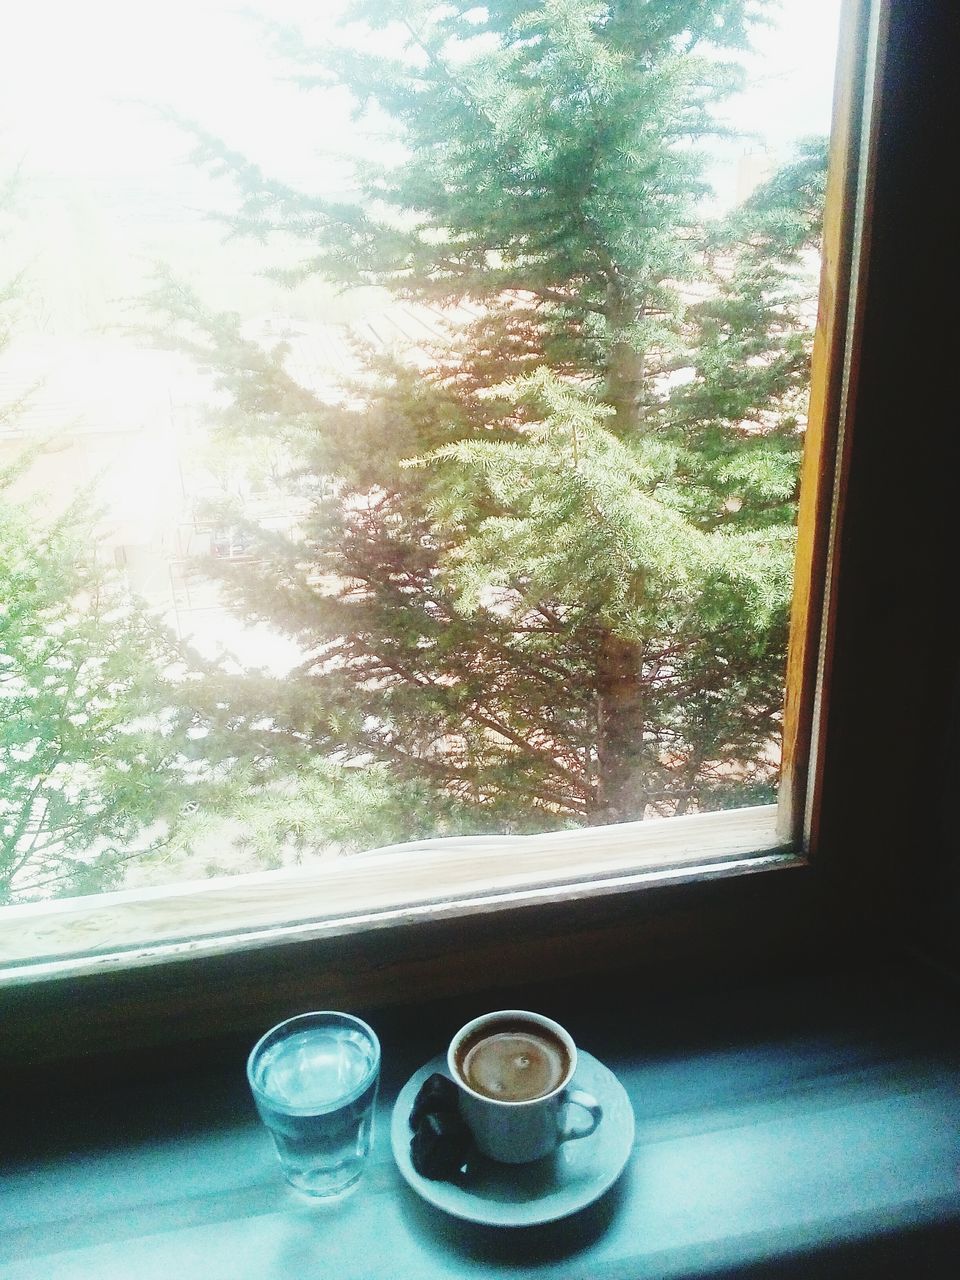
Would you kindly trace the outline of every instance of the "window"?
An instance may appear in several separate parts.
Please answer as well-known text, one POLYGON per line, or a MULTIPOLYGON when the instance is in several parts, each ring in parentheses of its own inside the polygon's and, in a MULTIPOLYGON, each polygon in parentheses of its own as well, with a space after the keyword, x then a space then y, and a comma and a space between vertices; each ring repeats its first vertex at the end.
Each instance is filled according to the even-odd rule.
MULTIPOLYGON (((289 883, 290 893, 290 900, 296 900, 297 906, 293 909, 298 913, 303 911, 305 916, 309 914, 315 914, 314 904, 310 904, 306 908, 302 905, 303 895, 303 886, 292 879, 289 883)), ((180 946, 185 952, 195 949, 197 943, 184 940, 182 923, 178 923, 174 930, 176 945, 166 948, 166 954, 175 954, 180 946)), ((698 823, 702 825, 711 822, 726 822, 730 823, 741 820, 730 815, 724 815, 718 819, 709 819, 705 816, 698 815, 691 818, 678 820, 681 825, 690 824, 695 830, 698 823)), ((180 921, 185 920, 185 909, 189 909, 190 904, 188 898, 192 899, 193 895, 175 894, 167 901, 180 899, 176 906, 180 921)), ((26 921, 32 918, 38 919, 42 917, 47 908, 16 908, 18 918, 26 921)), ((63 917, 76 909, 76 904, 58 903, 52 913, 53 917, 59 916, 63 917)), ((613 867, 608 886, 611 890, 618 889, 624 891, 624 884, 617 884, 617 875, 624 872, 624 867, 613 867)), ((207 891, 199 896, 206 896, 209 902, 215 893, 222 892, 224 896, 223 900, 229 903, 231 890, 227 889, 219 889, 207 891)), ((699 832, 694 838, 696 843, 695 854, 697 863, 701 861, 704 846, 699 832)), ((623 909, 615 904, 619 901, 617 894, 611 893, 608 906, 614 916, 623 909)), ((354 923, 346 913, 340 924, 340 933, 348 931, 354 923)), ((442 918, 431 925, 432 936, 442 934, 443 926, 442 918)), ((248 923, 243 927, 243 931, 255 941, 256 926, 249 923, 249 916, 248 923)), ((228 925, 226 930, 230 935, 231 944, 236 947, 238 940, 237 934, 240 930, 232 929, 228 925)), ((143 895, 141 902, 157 901, 163 895, 153 894, 143 895)), ((779 842, 772 830, 768 826, 770 846, 777 847, 779 842)), ((81 927, 86 928, 94 927, 92 915, 88 914, 81 927)), ((747 840, 747 844, 755 850, 758 846, 757 838, 755 834, 747 840)), ((566 899, 577 896, 566 889, 560 896, 566 899)), ((856 144, 856 138, 849 138, 844 145, 854 148, 856 144)), ((737 852, 736 844, 731 851, 728 847, 725 851, 728 856, 737 852)), ((583 838, 571 832, 571 844, 574 840, 583 838)), ((369 945, 373 951, 377 950, 375 942, 363 945, 369 945)), ((838 235, 838 246, 842 247, 843 237, 838 235)), ((482 890, 474 888, 474 892, 480 894, 482 904, 482 890)), ((290 908, 288 904, 286 917, 289 921, 290 908)), ((539 923, 535 927, 538 931, 544 927, 539 923)), ((552 845, 554 849, 559 847, 559 842, 552 845)), ((425 862, 424 867, 430 867, 431 863, 425 862)), ((259 886, 252 886, 254 893, 259 886)), ((587 909, 589 915, 589 910, 595 910, 595 906, 587 909)), ((297 936, 295 932, 290 938, 294 938, 297 936)), ((147 954, 146 959, 153 958, 147 954)), ((858 15, 854 14, 853 22, 858 15)), ((566 835, 561 839, 566 840, 566 835)), ((769 821, 769 813, 766 820, 769 821)), ((762 839, 759 846, 762 847, 762 839)), ((143 908, 137 906, 138 910, 143 908)), ((124 905, 133 905, 129 903, 124 905)), ((116 954, 115 950, 112 954, 116 954)))

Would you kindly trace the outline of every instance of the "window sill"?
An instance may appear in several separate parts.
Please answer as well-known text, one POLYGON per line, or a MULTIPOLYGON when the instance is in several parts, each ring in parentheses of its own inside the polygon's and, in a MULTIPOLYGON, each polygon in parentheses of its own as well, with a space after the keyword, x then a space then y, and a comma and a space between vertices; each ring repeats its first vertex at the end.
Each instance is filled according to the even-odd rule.
POLYGON ((131 969, 175 959, 208 957, 431 920, 455 919, 499 908, 575 901, 708 877, 742 874, 792 860, 777 830, 775 805, 523 837, 473 837, 428 841, 342 858, 309 870, 267 872, 146 890, 127 891, 5 908, 0 916, 0 987, 131 969))
POLYGON ((5 1171, 0 1183, 0 1275, 109 1280, 135 1275, 277 1280, 319 1272, 345 1280, 414 1276, 428 1280, 520 1274, 557 1280, 722 1277, 954 1277, 960 1230, 960 1101, 955 1004, 874 966, 868 977, 831 973, 820 979, 705 990, 678 1002, 625 976, 607 983, 541 984, 537 987, 366 1015, 378 1026, 385 1053, 377 1142, 359 1192, 331 1212, 298 1199, 280 1180, 269 1139, 256 1120, 243 1077, 244 1042, 234 1042, 203 1068, 154 1057, 147 1075, 120 1080, 30 1082, 39 1102, 18 1091, 5 1124, 5 1171), (457 1222, 421 1203, 399 1178, 387 1141, 390 1107, 404 1081, 469 1014, 505 1001, 542 1009, 568 1024, 579 1043, 613 1069, 628 1089, 637 1119, 636 1145, 622 1180, 593 1208, 543 1229, 502 1231, 457 1222))

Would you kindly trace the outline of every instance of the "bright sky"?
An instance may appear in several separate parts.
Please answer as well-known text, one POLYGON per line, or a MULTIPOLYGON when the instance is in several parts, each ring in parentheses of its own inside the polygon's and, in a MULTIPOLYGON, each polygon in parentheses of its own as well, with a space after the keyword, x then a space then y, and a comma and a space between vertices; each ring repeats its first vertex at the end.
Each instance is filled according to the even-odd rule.
MULTIPOLYGON (((278 84, 260 32, 240 15, 237 0, 0 0, 0 158, 25 155, 29 170, 79 175, 146 177, 181 160, 185 145, 172 129, 133 104, 138 99, 168 103, 201 122, 284 178, 306 177, 318 148, 342 146, 349 131, 344 102, 325 104, 322 113, 298 88, 278 84)), ((769 147, 781 153, 793 137, 828 132, 838 14, 842 0, 784 0, 777 26, 758 33, 752 91, 728 111, 732 123, 747 131, 762 129, 769 147)), ((276 19, 308 22, 314 39, 331 27, 343 0, 271 0, 262 6, 276 19)))
MULTIPOLYGON (((300 157, 303 141, 276 124, 290 125, 296 103, 303 112, 303 93, 276 82, 276 65, 265 55, 263 35, 226 0, 35 0, 0 0, 4 38, 0 46, 0 143, 6 151, 24 152, 30 170, 79 175, 148 175, 184 156, 184 139, 137 103, 168 104, 250 152, 269 148, 280 165, 300 157)), ((303 0, 270 0, 271 15, 278 18, 314 7, 303 0)))
POLYGON ((830 127, 837 40, 842 0, 774 0, 769 5, 772 27, 758 30, 754 37, 755 52, 746 62, 751 85, 748 92, 730 103, 726 111, 732 124, 746 132, 760 131, 773 149, 783 149, 796 137, 828 133, 830 127))

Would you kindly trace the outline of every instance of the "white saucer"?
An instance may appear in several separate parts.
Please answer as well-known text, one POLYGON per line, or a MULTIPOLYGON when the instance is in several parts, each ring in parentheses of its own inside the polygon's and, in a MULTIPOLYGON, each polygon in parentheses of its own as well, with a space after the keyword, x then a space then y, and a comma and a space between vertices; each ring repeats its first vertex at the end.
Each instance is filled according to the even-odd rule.
POLYGON ((400 1092, 392 1113, 391 1142, 395 1160, 404 1179, 424 1200, 458 1218, 481 1224, 501 1226, 528 1226, 553 1221, 580 1210, 599 1198, 618 1178, 630 1157, 634 1136, 634 1115, 626 1091, 613 1073, 591 1055, 578 1050, 578 1064, 572 1085, 593 1094, 603 1107, 603 1119, 592 1136, 563 1143, 554 1156, 527 1165, 511 1166, 477 1156, 475 1172, 468 1186, 427 1179, 414 1170, 410 1156, 411 1133, 409 1118, 415 1097, 423 1083, 435 1071, 447 1076, 445 1057, 437 1056, 413 1075, 400 1092))

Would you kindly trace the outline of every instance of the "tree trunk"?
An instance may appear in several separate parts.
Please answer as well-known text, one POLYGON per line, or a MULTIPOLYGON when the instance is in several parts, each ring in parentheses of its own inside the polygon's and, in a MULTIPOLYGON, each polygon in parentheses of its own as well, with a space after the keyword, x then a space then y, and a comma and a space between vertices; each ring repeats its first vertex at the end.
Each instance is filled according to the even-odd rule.
MULTIPOLYGON (((596 684, 599 701, 598 750, 599 763, 598 820, 605 823, 639 820, 644 817, 648 770, 644 743, 645 711, 641 644, 607 632, 601 642, 597 661, 596 684)), ((635 435, 641 426, 645 368, 644 354, 633 347, 627 336, 639 313, 635 298, 611 285, 606 298, 607 319, 613 339, 607 369, 605 400, 615 410, 611 429, 623 440, 635 435)), ((635 595, 642 596, 643 584, 638 577, 635 595)))
POLYGON ((636 350, 627 337, 630 328, 636 321, 638 308, 633 299, 610 287, 607 298, 607 318, 613 338, 608 362, 605 399, 614 410, 613 431, 622 439, 628 438, 640 425, 645 373, 644 354, 636 350))
POLYGON ((641 645, 607 633, 602 642, 597 665, 597 688, 599 696, 598 769, 599 780, 596 817, 601 824, 642 819, 647 800, 646 791, 647 766, 644 739, 645 713, 641 645))

